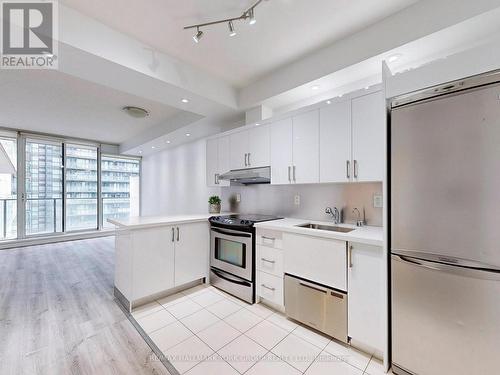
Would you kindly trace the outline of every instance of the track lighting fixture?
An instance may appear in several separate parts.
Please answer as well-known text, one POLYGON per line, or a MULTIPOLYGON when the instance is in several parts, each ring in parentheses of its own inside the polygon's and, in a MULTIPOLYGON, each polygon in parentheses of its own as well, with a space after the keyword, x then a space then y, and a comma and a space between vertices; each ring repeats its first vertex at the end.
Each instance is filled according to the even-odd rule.
POLYGON ((252 7, 248 12, 249 22, 250 25, 254 25, 256 22, 256 20, 254 10, 252 7))
POLYGON ((197 28, 197 32, 193 37, 193 39, 195 43, 199 43, 199 42, 203 35, 203 31, 200 30, 198 26, 197 28))
POLYGON ((187 26, 183 29, 189 29, 196 28, 197 32, 193 37, 194 43, 199 43, 200 39, 205 34, 200 29, 201 27, 205 27, 223 23, 227 23, 229 30, 229 35, 235 37, 236 33, 233 22, 235 21, 248 20, 250 25, 254 25, 256 22, 255 13, 255 9, 263 0, 257 0, 252 6, 247 9, 238 17, 231 18, 225 19, 209 22, 187 26))
POLYGON ((231 36, 231 37, 236 35, 236 30, 235 32, 234 26, 232 21, 229 21, 228 24, 229 32, 229 36, 231 36))

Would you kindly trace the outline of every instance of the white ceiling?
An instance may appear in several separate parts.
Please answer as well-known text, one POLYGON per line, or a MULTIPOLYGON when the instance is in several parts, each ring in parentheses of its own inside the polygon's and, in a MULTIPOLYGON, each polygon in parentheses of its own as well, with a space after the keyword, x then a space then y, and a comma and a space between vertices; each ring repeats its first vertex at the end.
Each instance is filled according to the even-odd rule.
POLYGON ((118 144, 136 136, 159 124, 167 124, 166 131, 172 131, 176 128, 168 129, 169 119, 183 112, 174 108, 80 79, 56 71, 40 70, 3 70, 0 76, 0 126, 5 127, 100 141, 107 143, 118 144), (149 117, 142 119, 135 119, 124 113, 121 108, 128 105, 137 106, 148 109, 151 113, 149 117))
POLYGON ((418 1, 416 0, 387 0, 381 1, 365 0, 264 0, 256 9, 257 23, 251 26, 244 22, 235 23, 238 35, 234 37, 228 37, 227 25, 223 24, 204 29, 205 34, 199 45, 192 42, 193 30, 182 30, 185 25, 240 15, 248 6, 253 4, 256 0, 130 0, 61 0, 61 2, 123 33, 133 37, 163 52, 178 58, 223 79, 236 87, 242 87, 280 67, 366 27, 418 1))

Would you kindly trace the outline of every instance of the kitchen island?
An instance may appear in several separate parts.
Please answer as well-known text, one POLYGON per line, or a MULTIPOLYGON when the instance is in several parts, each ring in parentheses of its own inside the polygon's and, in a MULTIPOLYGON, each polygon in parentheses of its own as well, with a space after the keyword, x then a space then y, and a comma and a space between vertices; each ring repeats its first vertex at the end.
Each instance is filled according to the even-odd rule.
POLYGON ((123 306, 130 312, 134 308, 162 296, 207 280, 209 268, 209 227, 208 218, 213 215, 207 214, 193 215, 161 216, 151 217, 144 216, 134 217, 125 220, 107 219, 116 226, 115 245, 115 295, 123 306))

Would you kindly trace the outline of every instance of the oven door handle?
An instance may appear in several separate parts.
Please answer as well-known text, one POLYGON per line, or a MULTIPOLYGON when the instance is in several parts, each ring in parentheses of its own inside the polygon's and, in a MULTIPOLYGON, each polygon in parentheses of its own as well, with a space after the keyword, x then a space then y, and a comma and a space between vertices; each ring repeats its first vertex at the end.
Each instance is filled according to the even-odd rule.
POLYGON ((241 285, 247 286, 248 287, 252 286, 252 284, 246 281, 229 277, 222 274, 215 269, 213 268, 210 270, 217 276, 229 282, 234 283, 241 285))
POLYGON ((217 233, 223 234, 229 236, 238 237, 242 237, 251 238, 252 236, 251 234, 247 233, 238 233, 233 231, 229 232, 218 228, 211 228, 211 230, 217 233))

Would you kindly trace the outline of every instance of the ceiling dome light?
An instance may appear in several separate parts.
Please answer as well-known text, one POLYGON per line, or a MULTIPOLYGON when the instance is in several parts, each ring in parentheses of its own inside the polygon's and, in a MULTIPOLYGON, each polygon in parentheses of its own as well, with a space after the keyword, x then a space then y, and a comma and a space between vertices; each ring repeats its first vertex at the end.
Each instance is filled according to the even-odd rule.
POLYGON ((319 89, 319 85, 314 85, 310 88, 313 90, 318 90, 319 89))
POLYGON ((248 12, 249 22, 250 25, 254 25, 257 21, 255 17, 254 10, 252 7, 248 12))
POLYGON ((187 138, 188 137, 192 135, 190 133, 186 133, 187 138))
POLYGON ((198 28, 197 27, 197 32, 193 37, 193 39, 195 43, 199 43, 199 42, 203 35, 203 32, 198 28))
POLYGON ((121 109, 130 116, 134 118, 144 118, 148 116, 149 116, 149 111, 143 108, 132 106, 126 106, 121 109))
POLYGON ((188 99, 184 98, 180 100, 182 101, 180 102, 184 103, 188 103, 190 101, 188 99))
POLYGON ((331 104, 331 102, 332 101, 328 100, 327 99, 326 104, 331 104))
POLYGON ((169 140, 167 140, 166 143, 169 144, 172 142, 169 140))
POLYGON ((237 34, 234 28, 233 22, 231 21, 229 21, 228 24, 229 32, 229 36, 231 36, 231 37, 236 35, 237 34))

